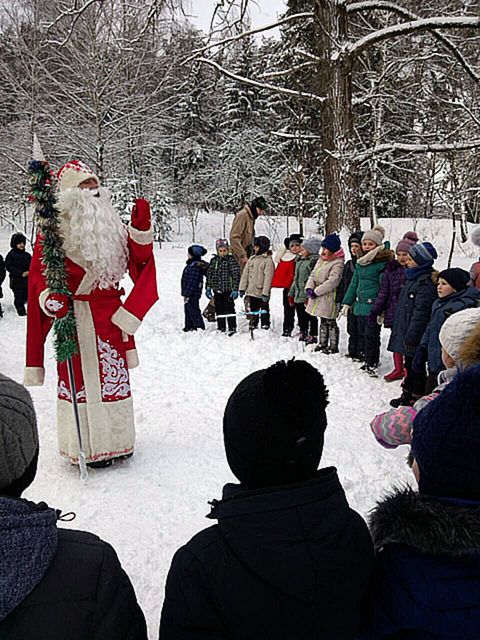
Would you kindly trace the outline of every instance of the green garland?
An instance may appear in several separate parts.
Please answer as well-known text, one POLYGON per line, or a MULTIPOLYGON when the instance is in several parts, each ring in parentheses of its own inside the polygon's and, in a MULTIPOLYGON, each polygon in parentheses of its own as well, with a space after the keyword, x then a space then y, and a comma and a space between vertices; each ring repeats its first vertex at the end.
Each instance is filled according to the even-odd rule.
MULTIPOLYGON (((29 164, 30 183, 29 202, 35 205, 40 230, 42 234, 43 259, 44 273, 48 287, 52 293, 65 294, 71 302, 72 295, 67 286, 67 275, 65 267, 65 252, 63 246, 63 239, 60 232, 60 215, 56 202, 53 185, 54 176, 47 161, 32 160, 29 164)), ((66 361, 78 352, 77 335, 73 306, 70 301, 67 316, 54 320, 54 347, 57 361, 62 362, 66 361)))

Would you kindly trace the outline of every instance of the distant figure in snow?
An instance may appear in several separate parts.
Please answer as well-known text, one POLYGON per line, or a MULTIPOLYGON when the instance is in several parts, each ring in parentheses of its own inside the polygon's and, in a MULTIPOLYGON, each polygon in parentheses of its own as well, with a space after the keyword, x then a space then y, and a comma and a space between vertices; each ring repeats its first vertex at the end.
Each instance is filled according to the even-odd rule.
POLYGON ((62 518, 61 512, 42 503, 37 504, 21 498, 23 491, 28 488, 35 478, 39 451, 39 443, 35 412, 32 400, 26 389, 0 373, 0 638, 7 640, 148 640, 144 616, 137 602, 134 590, 112 547, 93 534, 77 530, 60 528, 56 525, 62 518))
POLYGON ((285 238, 283 246, 277 251, 274 260, 277 264, 272 281, 272 288, 283 288, 283 308, 284 312, 282 337, 291 337, 295 323, 295 306, 293 297, 289 295, 289 291, 294 279, 296 259, 300 252, 303 238, 300 234, 291 234, 289 237, 285 238))
MULTIPOLYGON (((470 272, 470 285, 479 289, 480 289, 480 259, 471 265, 470 272)), ((477 226, 473 231, 471 235, 471 239, 472 243, 476 246, 480 246, 480 226, 477 226)))
POLYGON ((16 233, 12 235, 10 244, 11 249, 6 256, 5 261, 5 269, 9 272, 10 280, 10 287, 14 295, 14 305, 19 316, 26 316, 26 312, 25 305, 28 299, 28 276, 32 257, 30 253, 26 251, 26 237, 20 233, 16 233))
POLYGON ((318 469, 322 454, 326 425, 327 392, 322 375, 307 362, 291 360, 250 374, 235 389, 227 402, 223 422, 224 441, 228 464, 240 483, 225 485, 222 500, 214 500, 209 518, 217 523, 199 533, 175 553, 167 580, 159 636, 160 640, 190 640, 212 638, 220 640, 354 640, 360 621, 362 602, 366 592, 373 564, 372 544, 365 522, 349 506, 334 467, 318 469))
POLYGON ((208 252, 203 246, 194 244, 190 246, 187 251, 188 257, 181 279, 181 294, 184 300, 185 324, 183 330, 185 332, 195 331, 199 329, 205 330, 205 326, 200 309, 199 304, 203 288, 203 280, 207 273, 209 265, 201 258, 208 252))
POLYGON ((230 336, 236 333, 237 327, 235 312, 235 301, 239 295, 240 267, 230 251, 228 240, 222 238, 216 241, 216 254, 212 259, 208 268, 206 286, 206 295, 208 299, 213 300, 215 311, 217 318, 217 327, 219 331, 226 332, 227 323, 230 336), (226 315, 231 317, 217 317, 226 315))
MULTIPOLYGON (((250 311, 256 312, 263 311, 260 321, 262 329, 270 329, 270 311, 269 304, 271 285, 275 268, 270 249, 270 240, 264 236, 259 236, 254 239, 254 254, 250 257, 244 270, 240 282, 240 296, 244 295, 248 296, 247 306, 250 311)), ((258 315, 253 315, 251 321, 251 327, 255 328, 258 324, 258 315)))
POLYGON ((330 234, 325 237, 321 244, 320 256, 311 273, 305 287, 306 294, 308 298, 306 309, 307 313, 320 318, 319 342, 314 350, 327 354, 336 354, 339 350, 339 330, 336 320, 339 314, 340 302, 337 297, 337 289, 341 283, 345 262, 345 255, 341 245, 340 237, 336 234, 330 234))
MULTIPOLYGON (((5 279, 6 275, 6 270, 4 260, 2 255, 0 253, 0 299, 4 298, 3 297, 3 292, 2 285, 5 279)), ((3 309, 1 303, 0 304, 0 318, 4 317, 3 316, 3 309)))
POLYGON ((255 233, 255 222, 258 216, 266 214, 267 204, 264 197, 256 197, 249 206, 247 203, 235 216, 230 232, 230 244, 232 252, 238 262, 242 273, 246 265, 249 257, 253 254, 253 244, 255 233))

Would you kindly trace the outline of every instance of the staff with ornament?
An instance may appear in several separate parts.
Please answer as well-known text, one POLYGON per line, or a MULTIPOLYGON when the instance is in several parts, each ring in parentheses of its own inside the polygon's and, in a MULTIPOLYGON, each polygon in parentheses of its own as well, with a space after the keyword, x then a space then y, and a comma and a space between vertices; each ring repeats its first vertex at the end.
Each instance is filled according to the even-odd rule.
POLYGON ((158 298, 153 250, 153 239, 149 203, 143 199, 136 200, 128 229, 113 208, 108 190, 100 186, 99 179, 86 164, 78 160, 72 160, 64 165, 57 174, 59 196, 56 204, 52 194, 52 183, 42 172, 48 171, 48 163, 33 161, 30 166, 32 177, 31 200, 36 204, 39 215, 39 229, 29 275, 29 303, 28 307, 26 365, 24 383, 28 385, 42 385, 44 381, 44 346, 48 334, 55 321, 55 344, 58 362, 57 419, 59 452, 75 464, 79 462, 79 448, 84 449, 87 465, 91 467, 109 467, 114 460, 128 458, 133 454, 135 437, 134 416, 129 370, 139 365, 134 336, 146 314, 158 298), (128 271, 134 286, 126 298, 119 283, 128 271), (78 426, 75 419, 74 408, 78 409, 78 426))

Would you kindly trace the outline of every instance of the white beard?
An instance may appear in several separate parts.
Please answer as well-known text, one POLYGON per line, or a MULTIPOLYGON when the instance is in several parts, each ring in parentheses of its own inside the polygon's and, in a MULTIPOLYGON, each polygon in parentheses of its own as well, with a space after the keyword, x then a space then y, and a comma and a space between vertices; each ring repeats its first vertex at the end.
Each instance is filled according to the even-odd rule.
POLYGON ((86 189, 72 188, 61 193, 59 197, 59 206, 61 213, 61 229, 64 240, 64 248, 67 255, 72 259, 80 259, 80 264, 95 277, 93 287, 107 289, 116 285, 123 277, 127 271, 128 253, 127 244, 128 236, 127 229, 112 206, 109 191, 104 188, 100 188, 96 191, 91 191, 86 189))

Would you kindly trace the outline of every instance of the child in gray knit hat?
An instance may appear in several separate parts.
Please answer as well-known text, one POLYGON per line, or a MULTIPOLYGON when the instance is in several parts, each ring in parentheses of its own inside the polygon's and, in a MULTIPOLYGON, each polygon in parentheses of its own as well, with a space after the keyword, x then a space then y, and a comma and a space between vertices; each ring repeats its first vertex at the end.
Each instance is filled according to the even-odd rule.
POLYGON ((129 578, 123 570, 113 548, 94 535, 86 532, 57 528, 60 512, 42 503, 37 504, 21 499, 21 495, 34 479, 38 462, 39 442, 35 411, 31 397, 24 387, 0 373, 0 638, 20 638, 24 640, 55 640, 60 637, 81 640, 128 637, 134 640, 147 640, 146 624, 129 578))

